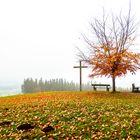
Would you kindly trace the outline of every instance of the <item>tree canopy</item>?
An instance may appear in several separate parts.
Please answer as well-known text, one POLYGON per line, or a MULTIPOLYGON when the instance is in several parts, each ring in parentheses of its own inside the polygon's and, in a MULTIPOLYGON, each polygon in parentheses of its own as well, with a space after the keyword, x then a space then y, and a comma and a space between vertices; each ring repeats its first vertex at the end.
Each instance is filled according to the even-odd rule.
POLYGON ((115 91, 115 81, 116 77, 118 77, 126 75, 128 71, 134 74, 140 67, 140 53, 137 52, 137 53, 132 50, 134 49, 129 49, 133 46, 134 48, 134 44, 137 36, 136 33, 137 29, 137 25, 134 21, 134 19, 131 15, 131 9, 130 7, 128 13, 126 16, 122 16, 121 12, 118 17, 113 14, 106 16, 105 17, 105 13, 103 10, 103 15, 101 19, 95 18, 94 19, 90 24, 91 30, 91 35, 90 37, 85 35, 83 35, 85 41, 88 45, 89 53, 90 54, 86 55, 82 52, 79 56, 83 58, 81 59, 86 59, 88 64, 91 65, 92 71, 90 75, 90 77, 100 76, 104 76, 111 77, 112 79, 112 83, 113 91, 115 91))

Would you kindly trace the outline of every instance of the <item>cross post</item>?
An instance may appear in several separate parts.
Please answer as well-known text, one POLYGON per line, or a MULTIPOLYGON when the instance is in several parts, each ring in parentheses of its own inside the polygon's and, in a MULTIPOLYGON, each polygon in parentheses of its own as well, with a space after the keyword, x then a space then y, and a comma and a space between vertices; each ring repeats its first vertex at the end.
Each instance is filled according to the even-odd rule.
POLYGON ((80 84, 80 91, 82 91, 82 68, 87 68, 89 66, 82 66, 82 61, 83 61, 85 60, 80 60, 79 62, 79 66, 75 66, 72 68, 79 68, 80 72, 79 70, 80 78, 80 82, 79 80, 80 84))

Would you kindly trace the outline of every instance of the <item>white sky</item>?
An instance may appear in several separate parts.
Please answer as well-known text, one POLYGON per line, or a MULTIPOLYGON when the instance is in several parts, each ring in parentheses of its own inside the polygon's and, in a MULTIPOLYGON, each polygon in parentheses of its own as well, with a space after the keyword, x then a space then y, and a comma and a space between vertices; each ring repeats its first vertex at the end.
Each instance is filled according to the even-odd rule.
MULTIPOLYGON (((102 6, 107 11, 119 12, 122 9, 124 13, 128 8, 129 0, 1 0, 0 3, 0 85, 15 85, 16 83, 21 84, 23 81, 23 79, 28 77, 48 79, 55 78, 64 78, 70 81, 72 80, 78 82, 79 80, 79 69, 73 69, 73 65, 78 65, 78 60, 76 56, 77 51, 75 47, 76 46, 80 47, 79 44, 82 45, 83 41, 79 39, 81 37, 81 33, 84 33, 89 28, 88 24, 91 18, 99 16, 102 12, 102 6)), ((116 81, 119 87, 125 83, 128 87, 134 82, 140 85, 140 80, 138 76, 139 71, 136 76, 127 76, 116 81)), ((140 3, 139 0, 132 0, 132 10, 135 14, 137 19, 139 19, 139 7, 140 3)), ((92 81, 88 77, 89 72, 88 68, 83 71, 83 81, 92 81)), ((93 79, 93 81, 111 83, 111 79, 106 78, 102 79, 98 78, 99 79, 93 79)))

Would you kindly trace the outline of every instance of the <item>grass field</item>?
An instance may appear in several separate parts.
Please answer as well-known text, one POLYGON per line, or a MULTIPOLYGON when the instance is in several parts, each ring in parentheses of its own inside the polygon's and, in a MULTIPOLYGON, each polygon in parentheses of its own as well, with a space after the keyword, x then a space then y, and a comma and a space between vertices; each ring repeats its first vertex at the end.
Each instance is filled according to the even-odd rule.
POLYGON ((52 92, 48 93, 40 93, 23 95, 19 95, 8 97, 0 97, 0 139, 3 140, 35 140, 48 140, 46 139, 55 140, 64 140, 62 139, 71 140, 75 139, 80 140, 85 140, 100 139, 105 140, 124 139, 140 139, 140 94, 124 93, 117 93, 115 94, 103 92, 99 92, 95 93, 91 92, 52 92), (17 129, 18 126, 25 123, 29 123, 36 127, 31 130, 26 131, 18 130, 17 129), (55 129, 47 134, 45 134, 42 130, 45 126, 49 125, 55 129), (7 121, 11 124, 2 124, 7 121))

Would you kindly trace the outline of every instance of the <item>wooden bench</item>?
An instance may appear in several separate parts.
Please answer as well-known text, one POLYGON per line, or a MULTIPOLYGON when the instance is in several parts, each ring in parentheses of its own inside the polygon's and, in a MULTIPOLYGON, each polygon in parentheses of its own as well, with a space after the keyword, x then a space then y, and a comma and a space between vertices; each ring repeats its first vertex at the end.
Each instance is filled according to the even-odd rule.
POLYGON ((133 82, 132 87, 132 92, 140 92, 140 87, 135 87, 135 84, 133 82))
POLYGON ((109 91, 110 87, 111 89, 110 84, 90 84, 93 86, 93 90, 95 90, 96 92, 97 87, 106 87, 106 91, 109 91))

